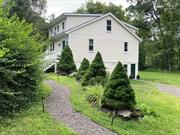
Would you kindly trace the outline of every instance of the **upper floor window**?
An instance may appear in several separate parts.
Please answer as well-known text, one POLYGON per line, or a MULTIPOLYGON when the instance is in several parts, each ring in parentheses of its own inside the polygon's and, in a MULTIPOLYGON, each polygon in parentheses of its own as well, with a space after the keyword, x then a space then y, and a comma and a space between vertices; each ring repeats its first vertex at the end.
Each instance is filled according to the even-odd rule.
POLYGON ((107 20, 107 31, 111 31, 112 27, 111 29, 111 22, 112 24, 111 20, 107 20))
POLYGON ((55 47, 54 46, 54 41, 50 46, 50 51, 54 51, 55 47))
POLYGON ((62 28, 64 31, 64 22, 62 22, 62 28))
POLYGON ((124 42, 124 52, 128 52, 128 42, 124 42))
POLYGON ((93 39, 89 39, 89 51, 94 51, 94 40, 93 39))

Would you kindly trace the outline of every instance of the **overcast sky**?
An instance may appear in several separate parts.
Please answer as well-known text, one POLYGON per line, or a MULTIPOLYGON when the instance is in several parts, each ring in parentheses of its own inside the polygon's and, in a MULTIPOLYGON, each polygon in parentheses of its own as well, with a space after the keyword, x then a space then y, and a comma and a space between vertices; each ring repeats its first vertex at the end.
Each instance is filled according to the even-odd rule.
MULTIPOLYGON (((56 17, 63 13, 64 12, 72 12, 77 11, 75 10, 85 4, 87 0, 47 0, 48 4, 47 2, 47 16, 54 14, 55 14, 56 17)), ((105 2, 107 5, 110 1, 111 2, 117 5, 121 4, 124 8, 128 7, 128 2, 127 4, 126 0, 92 0, 94 1, 105 2)))

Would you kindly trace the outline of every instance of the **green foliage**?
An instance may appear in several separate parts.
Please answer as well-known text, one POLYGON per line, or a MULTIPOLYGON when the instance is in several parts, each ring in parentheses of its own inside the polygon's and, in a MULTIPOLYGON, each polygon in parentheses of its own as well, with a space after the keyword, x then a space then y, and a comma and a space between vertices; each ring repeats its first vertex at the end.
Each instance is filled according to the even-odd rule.
POLYGON ((108 5, 104 3, 98 2, 88 1, 87 3, 78 9, 77 8, 77 13, 83 13, 98 14, 105 14, 110 12, 115 15, 118 19, 126 21, 129 21, 129 17, 125 15, 125 11, 123 10, 121 5, 118 6, 112 3, 108 3, 110 4, 108 5))
MULTIPOLYGON (((133 4, 128 8, 129 12, 132 16, 134 18, 133 23, 140 29, 139 33, 140 37, 144 40, 143 44, 145 45, 144 48, 147 49, 146 62, 147 64, 154 68, 159 68, 164 70, 175 71, 180 71, 180 47, 179 45, 180 41, 179 34, 180 10, 180 3, 179 1, 169 0, 164 1, 162 0, 158 1, 146 0, 142 0, 137 2, 136 0, 131 0, 131 1, 136 3, 137 4, 133 4)), ((144 50, 142 49, 141 48, 140 53, 144 50)))
MULTIPOLYGON (((180 98, 178 98, 162 93, 157 89, 155 84, 139 81, 131 80, 131 84, 136 94, 136 98, 137 104, 143 104, 156 114, 157 114, 157 118, 151 115, 145 115, 142 119, 135 121, 134 120, 126 121, 118 117, 115 118, 113 126, 111 124, 112 117, 109 117, 109 113, 105 113, 89 104, 86 99, 87 96, 96 92, 101 94, 105 88, 96 86, 90 87, 86 87, 88 90, 84 90, 81 86, 75 79, 63 76, 59 76, 59 81, 55 74, 52 74, 47 78, 55 80, 60 84, 66 85, 70 88, 71 92, 70 100, 74 109, 92 120, 109 129, 119 134, 130 135, 175 135, 179 134, 180 125, 179 122, 179 117, 180 111, 179 107, 180 103, 180 98)), ((177 78, 176 74, 172 74, 172 80, 177 78)))
POLYGON ((99 84, 104 85, 106 80, 106 71, 102 58, 101 54, 98 52, 95 57, 90 66, 88 71, 87 72, 84 76, 82 83, 83 86, 92 85, 94 85, 99 84))
POLYGON ((101 108, 101 102, 103 94, 102 87, 103 86, 97 86, 99 85, 92 87, 86 87, 87 89, 87 94, 88 92, 87 97, 88 98, 86 98, 88 102, 92 104, 93 105, 94 105, 99 108, 101 108))
POLYGON ((135 95, 134 91, 131 86, 127 76, 121 63, 119 62, 112 73, 112 74, 108 82, 103 95, 102 101, 102 105, 109 108, 116 109, 132 109, 136 103, 135 99, 135 95))
POLYGON ((88 61, 85 57, 81 63, 80 67, 77 74, 76 75, 76 79, 78 80, 82 79, 84 75, 85 75, 88 70, 90 65, 89 61, 88 61))
POLYGON ((42 48, 43 44, 42 37, 36 34, 32 36, 32 26, 24 22, 20 22, 18 18, 14 17, 10 18, 6 18, 1 8, 0 9, 0 48, 4 48, 8 51, 0 58, 0 109, 0 115, 8 115, 13 113, 17 111, 31 103, 36 98, 38 85, 42 78, 41 73, 42 75, 41 66, 41 58, 42 60, 41 53, 42 48))
POLYGON ((176 73, 170 72, 165 72, 157 71, 159 72, 151 71, 142 71, 144 72, 140 72, 141 79, 143 80, 147 80, 158 83, 167 84, 174 85, 180 87, 180 74, 178 71, 177 73, 175 72, 176 73))
POLYGON ((59 61, 57 65, 57 69, 58 73, 63 74, 64 74, 64 73, 69 75, 70 74, 73 72, 76 72, 77 71, 76 66, 73 59, 73 55, 71 50, 67 44, 66 46, 63 50, 59 59, 59 61))
POLYGON ((46 112, 42 113, 42 108, 41 97, 47 97, 52 91, 52 89, 46 84, 42 84, 39 90, 40 93, 38 95, 37 101, 32 104, 32 105, 18 113, 15 114, 15 117, 3 118, 1 119, 0 117, 0 134, 3 135, 60 135, 77 135, 72 130, 62 123, 56 121, 50 116, 49 112, 45 111, 46 112))
POLYGON ((33 30, 33 34, 35 31, 35 33, 40 32, 43 36, 47 37, 48 31, 48 24, 43 16, 45 12, 46 8, 46 0, 10 0, 5 4, 9 5, 8 4, 10 5, 10 9, 8 15, 8 17, 13 17, 11 16, 17 15, 21 21, 24 20, 29 23, 32 23, 34 28, 33 30))

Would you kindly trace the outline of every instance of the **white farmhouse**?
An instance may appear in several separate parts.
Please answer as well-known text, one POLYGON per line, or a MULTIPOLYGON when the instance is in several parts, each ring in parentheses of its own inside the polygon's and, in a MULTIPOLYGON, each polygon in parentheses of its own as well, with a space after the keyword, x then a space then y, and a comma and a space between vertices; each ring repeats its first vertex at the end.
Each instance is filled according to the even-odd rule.
POLYGON ((85 56, 91 63, 95 56, 98 51, 101 53, 106 69, 111 72, 119 60, 123 64, 128 76, 132 75, 135 79, 138 74, 138 63, 139 43, 141 39, 136 35, 137 28, 131 25, 117 19, 113 14, 109 13, 104 15, 100 14, 84 14, 64 13, 50 23, 49 32, 49 36, 51 40, 51 46, 47 49, 45 59, 47 61, 46 70, 57 62, 57 58, 61 53, 65 45, 69 45, 72 51, 77 68, 79 68, 80 64, 85 56))

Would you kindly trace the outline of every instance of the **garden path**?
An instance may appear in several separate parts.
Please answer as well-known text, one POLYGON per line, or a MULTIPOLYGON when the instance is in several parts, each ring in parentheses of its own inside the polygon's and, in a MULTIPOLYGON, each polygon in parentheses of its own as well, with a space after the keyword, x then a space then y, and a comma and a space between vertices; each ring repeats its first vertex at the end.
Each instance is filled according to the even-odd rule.
POLYGON ((171 95, 173 95, 180 98, 180 88, 178 87, 165 84, 163 84, 157 83, 156 86, 160 91, 167 93, 171 95))
POLYGON ((51 86, 53 90, 52 94, 46 99, 46 105, 48 110, 56 120, 60 121, 64 123, 74 130, 76 132, 81 135, 117 135, 117 134, 112 132, 105 128, 99 125, 88 118, 77 112, 73 109, 69 99, 70 94, 70 90, 67 87, 60 85, 54 81, 48 79, 47 84, 51 86))

